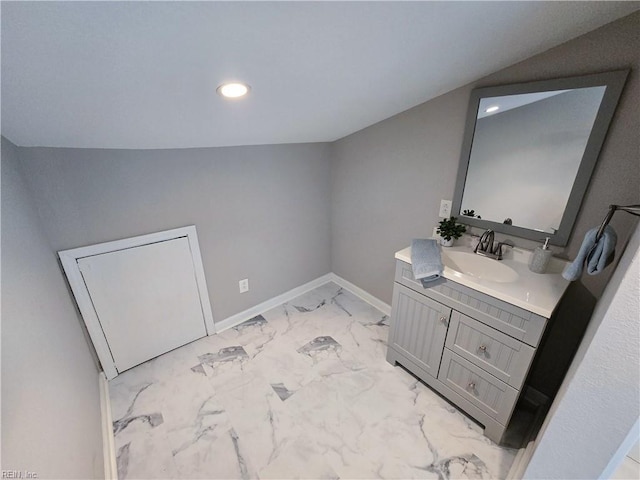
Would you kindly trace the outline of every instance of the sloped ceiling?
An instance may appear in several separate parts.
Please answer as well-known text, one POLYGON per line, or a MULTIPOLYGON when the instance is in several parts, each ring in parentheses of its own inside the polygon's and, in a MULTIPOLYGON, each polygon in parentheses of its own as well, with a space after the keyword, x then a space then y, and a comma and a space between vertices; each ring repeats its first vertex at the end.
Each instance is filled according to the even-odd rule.
POLYGON ((2 134, 20 146, 119 148, 176 148, 333 141, 474 80, 564 42, 639 9, 639 2, 2 2, 2 134), (216 95, 216 86, 227 80, 243 80, 252 86, 250 97, 232 102, 216 95))

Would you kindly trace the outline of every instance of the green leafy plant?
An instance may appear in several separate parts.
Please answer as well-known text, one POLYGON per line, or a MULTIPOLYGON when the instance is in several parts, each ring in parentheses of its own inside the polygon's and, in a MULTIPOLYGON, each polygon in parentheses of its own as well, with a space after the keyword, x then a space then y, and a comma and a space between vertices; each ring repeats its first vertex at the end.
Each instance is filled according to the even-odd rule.
POLYGON ((452 239, 456 239, 461 238, 462 234, 466 232, 466 227, 462 225, 456 223, 457 217, 452 216, 448 219, 444 219, 439 222, 439 226, 437 232, 442 238, 448 241, 452 239))

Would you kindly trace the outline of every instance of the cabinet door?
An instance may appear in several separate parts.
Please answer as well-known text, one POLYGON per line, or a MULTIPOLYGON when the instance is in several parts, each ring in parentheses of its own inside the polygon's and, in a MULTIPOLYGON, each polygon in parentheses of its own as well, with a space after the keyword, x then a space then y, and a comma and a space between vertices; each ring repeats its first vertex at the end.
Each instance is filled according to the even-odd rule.
POLYGON ((118 373, 206 335, 204 319, 189 244, 187 237, 170 240, 78 259, 78 265, 90 296, 92 303, 105 336, 118 373))
POLYGON ((395 349, 415 362, 436 379, 437 377, 449 321, 451 309, 401 285, 395 284, 394 288, 389 346, 395 349))

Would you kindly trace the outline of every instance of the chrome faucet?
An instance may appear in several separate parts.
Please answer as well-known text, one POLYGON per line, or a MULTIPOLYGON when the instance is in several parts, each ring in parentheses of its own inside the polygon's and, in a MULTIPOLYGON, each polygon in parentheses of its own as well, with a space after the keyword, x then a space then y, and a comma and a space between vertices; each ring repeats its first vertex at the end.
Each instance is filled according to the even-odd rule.
POLYGON ((484 232, 480 238, 474 250, 474 253, 494 259, 498 260, 502 260, 503 256, 503 247, 509 246, 510 247, 514 247, 513 243, 509 241, 499 242, 494 247, 495 236, 493 230, 489 229, 484 232))
POLYGON ((478 242, 473 252, 482 255, 487 253, 491 254, 493 250, 494 237, 494 233, 490 228, 483 233, 478 242))

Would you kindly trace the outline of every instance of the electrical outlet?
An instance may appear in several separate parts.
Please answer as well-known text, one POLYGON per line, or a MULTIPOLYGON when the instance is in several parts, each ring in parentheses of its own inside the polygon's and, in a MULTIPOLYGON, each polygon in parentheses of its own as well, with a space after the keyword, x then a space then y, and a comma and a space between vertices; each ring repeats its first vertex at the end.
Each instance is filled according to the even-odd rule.
POLYGON ((441 238, 439 237, 441 236, 437 233, 438 227, 433 227, 432 238, 437 239, 441 238))
POLYGON ((441 200, 439 213, 439 217, 444 218, 449 218, 451 214, 452 202, 451 200, 441 200))
POLYGON ((248 291, 249 290, 249 286, 248 279, 244 279, 239 281, 239 291, 240 293, 244 293, 248 291))

